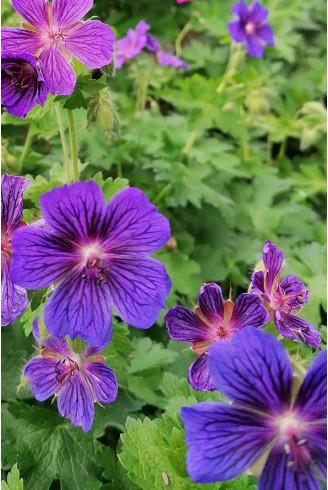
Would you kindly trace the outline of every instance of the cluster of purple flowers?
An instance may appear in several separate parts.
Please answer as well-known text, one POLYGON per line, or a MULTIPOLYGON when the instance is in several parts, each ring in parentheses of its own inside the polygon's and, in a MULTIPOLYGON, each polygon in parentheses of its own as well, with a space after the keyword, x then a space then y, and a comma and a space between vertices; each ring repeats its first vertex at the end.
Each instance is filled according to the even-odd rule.
POLYGON ((115 66, 119 69, 127 61, 135 58, 141 53, 143 49, 146 49, 154 55, 158 63, 165 66, 170 66, 177 69, 181 68, 186 71, 188 68, 187 64, 182 60, 172 54, 161 49, 159 41, 154 37, 147 33, 151 27, 147 23, 142 20, 137 25, 135 29, 129 29, 126 35, 121 39, 116 42, 115 66))

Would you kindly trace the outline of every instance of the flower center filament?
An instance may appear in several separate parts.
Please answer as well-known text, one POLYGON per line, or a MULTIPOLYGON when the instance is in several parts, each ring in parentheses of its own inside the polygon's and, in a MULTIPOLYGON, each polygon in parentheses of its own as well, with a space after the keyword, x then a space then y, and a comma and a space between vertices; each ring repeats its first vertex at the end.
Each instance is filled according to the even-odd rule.
POLYGON ((305 473, 306 467, 313 463, 313 459, 311 453, 308 442, 302 435, 301 426, 301 422, 292 414, 283 417, 278 421, 279 437, 283 443, 283 447, 288 459, 287 466, 292 469, 305 473))
POLYGON ((33 82, 36 76, 34 68, 28 63, 23 63, 19 66, 14 68, 14 67, 5 69, 5 73, 11 78, 10 83, 15 91, 21 92, 30 86, 33 82))
POLYGON ((250 21, 245 24, 245 28, 246 34, 251 35, 255 33, 256 29, 256 25, 252 22, 251 23, 250 21))
POLYGON ((55 371, 56 375, 55 378, 59 385, 62 385, 63 382, 68 380, 69 381, 74 373, 79 370, 79 367, 78 362, 68 357, 67 358, 61 359, 56 363, 55 367, 55 371))
POLYGON ((103 263, 103 255, 101 251, 97 245, 90 246, 84 247, 82 252, 83 256, 83 262, 84 264, 83 269, 82 278, 85 282, 89 282, 90 278, 95 278, 95 284, 97 285, 106 282, 108 278, 108 269, 105 269, 103 263))

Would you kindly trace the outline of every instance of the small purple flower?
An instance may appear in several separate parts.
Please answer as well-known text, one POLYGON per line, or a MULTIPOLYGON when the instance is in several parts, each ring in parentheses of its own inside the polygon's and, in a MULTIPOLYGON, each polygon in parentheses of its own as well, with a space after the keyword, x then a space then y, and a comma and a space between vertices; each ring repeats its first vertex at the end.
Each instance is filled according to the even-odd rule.
POLYGON ((279 333, 283 336, 289 339, 297 339, 316 347, 320 347, 320 333, 313 324, 296 316, 307 302, 310 292, 306 288, 302 281, 296 276, 289 274, 280 281, 280 273, 284 260, 284 254, 272 242, 268 241, 264 245, 262 258, 263 262, 264 270, 259 270, 253 273, 250 286, 251 293, 258 296, 263 302, 273 319, 279 333))
POLYGON ((147 35, 146 47, 149 51, 155 55, 158 63, 164 66, 169 66, 177 69, 181 68, 184 70, 188 70, 188 65, 181 59, 168 52, 163 51, 158 40, 154 37, 150 35, 147 35))
POLYGON ((73 92, 76 81, 76 74, 70 63, 72 57, 76 58, 83 64, 92 69, 99 68, 109 63, 112 59, 115 36, 109 26, 97 20, 90 20, 85 22, 81 20, 93 5, 93 0, 53 0, 51 3, 45 0, 12 0, 14 10, 24 18, 23 28, 2 27, 2 50, 17 54, 24 52, 31 54, 37 58, 50 93, 62 95, 68 95, 73 92))
POLYGON ((221 288, 213 282, 202 286, 198 299, 199 304, 194 311, 182 306, 177 306, 170 309, 164 318, 169 336, 178 342, 192 342, 191 350, 200 356, 191 364, 189 371, 189 382, 194 389, 203 391, 216 390, 215 385, 212 380, 208 368, 208 350, 211 344, 223 340, 228 340, 238 331, 248 326, 261 327, 268 323, 270 318, 260 300, 251 294, 241 294, 234 303, 229 299, 224 302, 221 288))
MULTIPOLYGON (((91 428, 95 414, 94 403, 97 402, 107 404, 112 403, 116 398, 118 390, 118 384, 114 373, 110 367, 105 364, 105 358, 100 354, 98 349, 88 345, 83 352, 79 354, 73 351, 64 337, 51 337, 41 340, 37 331, 36 340, 41 343, 40 354, 29 361, 24 368, 24 375, 28 380, 34 397, 39 401, 43 401, 55 394, 58 399, 58 410, 61 415, 71 420, 72 425, 79 426, 87 433, 91 428)), ((33 324, 33 333, 37 330, 33 324)))
POLYGON ((229 22, 228 25, 229 31, 232 38, 236 43, 245 43, 247 54, 253 57, 263 57, 265 45, 272 46, 274 45, 274 37, 272 29, 267 20, 269 10, 261 5, 257 0, 253 1, 249 6, 241 0, 233 6, 232 13, 237 16, 237 20, 229 22))
POLYGON ((35 226, 17 230, 12 240, 13 254, 11 277, 14 282, 29 289, 39 289, 55 284, 55 289, 44 309, 44 321, 51 335, 58 336, 69 335, 72 339, 79 337, 97 347, 110 341, 112 333, 111 323, 113 306, 124 321, 135 327, 145 329, 154 324, 170 290, 171 282, 162 263, 148 256, 166 243, 170 237, 170 227, 167 219, 156 210, 143 192, 135 188, 127 188, 117 193, 107 205, 100 187, 94 181, 75 183, 54 189, 40 197, 40 207, 46 223, 45 227, 35 226))
POLYGON ((9 275, 11 266, 12 254, 12 246, 11 241, 15 230, 20 227, 27 224, 22 221, 23 207, 23 193, 29 184, 29 180, 21 177, 12 176, 4 174, 1 181, 1 277, 2 287, 1 318, 1 325, 5 326, 11 323, 14 323, 18 316, 21 315, 28 305, 28 300, 26 291, 11 281, 9 275))
POLYGON ((126 35, 121 39, 116 42, 115 67, 118 69, 127 61, 136 57, 143 50, 146 45, 147 40, 147 36, 146 34, 150 27, 147 23, 141 20, 137 25, 135 29, 129 29, 126 35))
POLYGON ((26 53, 17 54, 7 53, 2 53, 1 62, 1 102, 9 113, 16 116, 24 118, 33 107, 37 103, 43 106, 47 96, 47 88, 42 75, 38 69, 34 57, 26 53))
POLYGON ((233 405, 216 402, 205 402, 189 407, 182 407, 181 417, 186 429, 186 442, 189 447, 187 458, 187 469, 192 480, 198 483, 206 483, 230 480, 246 470, 253 465, 269 446, 270 451, 259 481, 258 490, 320 490, 319 478, 325 479, 327 454, 326 431, 327 425, 327 387, 326 383, 327 369, 326 351, 321 352, 313 361, 294 399, 292 365, 281 343, 269 334, 250 327, 239 332, 225 344, 218 342, 210 348, 208 357, 209 368, 215 387, 232 400, 233 405))

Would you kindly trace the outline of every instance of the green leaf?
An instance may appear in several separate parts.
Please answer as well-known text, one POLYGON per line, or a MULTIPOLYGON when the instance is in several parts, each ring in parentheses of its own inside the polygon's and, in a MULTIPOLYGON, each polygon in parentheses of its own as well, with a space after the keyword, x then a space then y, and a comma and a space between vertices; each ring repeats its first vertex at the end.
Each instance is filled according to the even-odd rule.
POLYGON ((128 338, 129 332, 127 325, 118 322, 113 319, 113 336, 111 342, 102 352, 106 359, 106 363, 112 368, 119 382, 120 386, 125 387, 127 386, 127 369, 129 365, 131 353, 133 349, 133 345, 130 339, 128 338))
POLYGON ((20 478, 20 473, 16 463, 10 471, 7 476, 7 481, 2 481, 2 490, 24 490, 23 479, 20 478))
POLYGON ((93 181, 97 182, 102 189, 104 193, 106 201, 108 201, 118 192, 128 187, 130 182, 124 178, 119 178, 114 179, 111 177, 109 177, 104 181, 102 172, 98 172, 92 179, 93 181))

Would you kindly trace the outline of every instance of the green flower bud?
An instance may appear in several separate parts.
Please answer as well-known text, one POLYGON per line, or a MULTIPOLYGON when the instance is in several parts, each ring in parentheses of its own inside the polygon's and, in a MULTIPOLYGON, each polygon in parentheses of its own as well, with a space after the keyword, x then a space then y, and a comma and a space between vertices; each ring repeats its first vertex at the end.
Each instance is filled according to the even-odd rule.
POLYGON ((89 123, 96 122, 100 127, 108 139, 113 139, 119 137, 120 129, 120 123, 118 115, 111 96, 110 89, 106 88, 100 91, 96 94, 90 99, 88 108, 87 117, 89 123))

